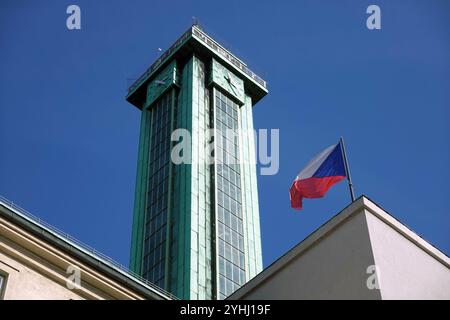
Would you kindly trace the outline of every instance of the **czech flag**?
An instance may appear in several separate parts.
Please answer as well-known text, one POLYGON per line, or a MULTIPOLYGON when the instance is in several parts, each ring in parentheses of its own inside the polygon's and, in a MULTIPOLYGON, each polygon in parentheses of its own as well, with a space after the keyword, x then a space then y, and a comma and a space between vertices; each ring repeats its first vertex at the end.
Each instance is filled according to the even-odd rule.
POLYGON ((344 163, 341 142, 340 142, 327 148, 310 161, 306 167, 300 172, 294 181, 290 189, 290 199, 292 207, 299 210, 302 208, 302 198, 320 198, 324 196, 328 190, 336 183, 342 180, 347 176, 344 163))

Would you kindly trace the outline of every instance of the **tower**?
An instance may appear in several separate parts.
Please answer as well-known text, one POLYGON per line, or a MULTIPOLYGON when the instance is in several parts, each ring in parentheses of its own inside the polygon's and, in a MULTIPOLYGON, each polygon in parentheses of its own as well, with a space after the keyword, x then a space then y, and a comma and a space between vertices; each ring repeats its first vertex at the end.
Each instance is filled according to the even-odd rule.
POLYGON ((126 100, 141 110, 141 119, 130 264, 132 270, 157 285, 183 299, 223 299, 262 270, 262 263, 258 198, 256 177, 255 152, 253 129, 252 107, 267 94, 266 82, 251 71, 245 64, 203 31, 199 26, 193 25, 166 51, 159 57, 129 89, 126 100), (190 160, 179 163, 172 160, 176 144, 189 141, 189 149, 184 149, 178 154, 190 160), (190 137, 176 135, 180 131, 189 133, 190 137))

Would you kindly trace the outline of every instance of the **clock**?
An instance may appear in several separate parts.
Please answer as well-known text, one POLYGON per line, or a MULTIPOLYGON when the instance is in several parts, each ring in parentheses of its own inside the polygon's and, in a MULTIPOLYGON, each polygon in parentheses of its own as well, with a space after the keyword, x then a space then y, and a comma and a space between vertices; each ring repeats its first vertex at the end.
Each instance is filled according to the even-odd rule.
POLYGON ((147 97, 145 106, 148 107, 171 87, 174 85, 178 85, 177 72, 177 68, 176 61, 174 61, 169 65, 162 71, 158 74, 156 76, 148 85, 147 90, 147 97))
POLYGON ((242 105, 245 103, 245 97, 244 84, 243 80, 238 77, 224 66, 218 62, 213 58, 212 63, 211 81, 210 82, 224 90, 232 96, 242 105))

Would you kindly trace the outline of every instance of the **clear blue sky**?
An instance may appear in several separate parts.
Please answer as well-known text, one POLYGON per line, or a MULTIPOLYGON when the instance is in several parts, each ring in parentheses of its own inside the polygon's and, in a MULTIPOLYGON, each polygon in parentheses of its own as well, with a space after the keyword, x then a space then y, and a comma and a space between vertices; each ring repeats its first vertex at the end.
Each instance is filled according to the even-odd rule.
POLYGON ((0 5, 0 193, 42 218, 124 264, 128 264, 140 113, 124 99, 129 80, 138 77, 158 55, 157 47, 165 49, 191 24, 191 17, 196 16, 209 32, 239 56, 268 81, 270 93, 254 108, 254 123, 257 128, 280 128, 280 172, 275 176, 258 176, 264 262, 267 266, 348 204, 349 200, 347 185, 342 182, 331 189, 324 199, 304 200, 304 210, 300 213, 290 209, 288 188, 298 172, 316 153, 344 136, 357 195, 365 194, 445 253, 450 254, 450 215, 448 201, 450 194, 450 1, 295 1, 290 2, 236 1, 156 1, 2 1, 0 5), (78 4, 82 11, 82 30, 69 32, 66 27, 66 9, 69 4, 78 4), (378 3, 382 12, 382 31, 369 31, 366 27, 366 7, 378 3))

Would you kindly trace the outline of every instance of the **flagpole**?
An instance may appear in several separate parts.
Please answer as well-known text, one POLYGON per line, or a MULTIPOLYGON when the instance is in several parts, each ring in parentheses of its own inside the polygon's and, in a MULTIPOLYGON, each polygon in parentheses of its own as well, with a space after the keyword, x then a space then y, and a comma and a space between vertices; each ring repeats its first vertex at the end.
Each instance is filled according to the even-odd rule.
POLYGON ((342 136, 340 139, 341 150, 342 150, 345 168, 346 173, 349 186, 350 194, 352 203, 354 200, 355 202, 355 197, 354 192, 353 185, 351 177, 349 168, 348 163, 345 147, 344 140, 342 136))

